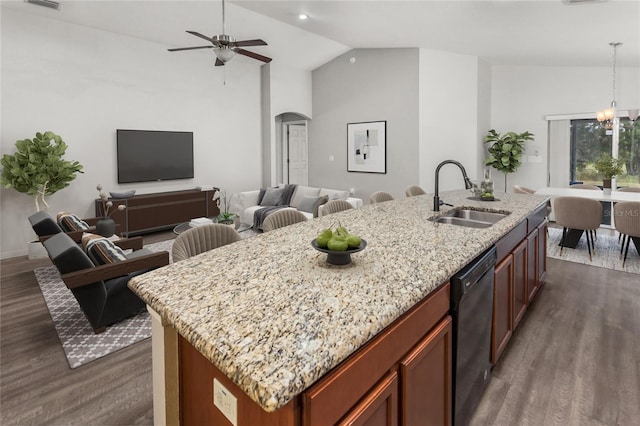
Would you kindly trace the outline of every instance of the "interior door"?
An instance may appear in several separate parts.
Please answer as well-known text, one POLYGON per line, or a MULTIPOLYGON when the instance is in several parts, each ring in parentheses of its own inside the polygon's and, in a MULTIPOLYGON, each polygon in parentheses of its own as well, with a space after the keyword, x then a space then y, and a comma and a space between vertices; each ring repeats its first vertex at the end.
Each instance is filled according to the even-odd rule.
POLYGON ((288 183, 308 186, 308 164, 307 129, 305 124, 289 124, 287 131, 287 145, 288 183))

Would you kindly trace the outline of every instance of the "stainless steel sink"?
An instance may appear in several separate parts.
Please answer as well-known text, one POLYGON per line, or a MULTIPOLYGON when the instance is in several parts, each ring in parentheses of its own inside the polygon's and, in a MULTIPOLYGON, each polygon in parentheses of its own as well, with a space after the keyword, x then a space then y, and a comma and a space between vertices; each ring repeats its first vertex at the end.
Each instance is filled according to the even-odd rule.
POLYGON ((442 215, 429 219, 438 223, 443 223, 474 228, 488 228, 508 215, 504 213, 482 211, 467 209, 456 209, 442 215))

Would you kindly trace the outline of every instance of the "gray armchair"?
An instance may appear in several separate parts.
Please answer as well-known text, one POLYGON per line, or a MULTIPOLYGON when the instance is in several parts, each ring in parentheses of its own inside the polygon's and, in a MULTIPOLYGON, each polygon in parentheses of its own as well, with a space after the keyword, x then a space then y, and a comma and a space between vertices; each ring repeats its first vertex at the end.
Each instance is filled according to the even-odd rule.
POLYGON ((127 287, 128 281, 135 276, 165 265, 169 264, 169 252, 154 253, 142 248, 142 237, 122 240, 122 248, 135 248, 131 254, 126 255, 126 260, 118 262, 95 266, 89 257, 75 241, 66 234, 61 232, 47 239, 43 243, 50 258, 60 273, 63 281, 73 294, 95 333, 105 332, 107 326, 133 315, 142 310, 146 304, 127 287))

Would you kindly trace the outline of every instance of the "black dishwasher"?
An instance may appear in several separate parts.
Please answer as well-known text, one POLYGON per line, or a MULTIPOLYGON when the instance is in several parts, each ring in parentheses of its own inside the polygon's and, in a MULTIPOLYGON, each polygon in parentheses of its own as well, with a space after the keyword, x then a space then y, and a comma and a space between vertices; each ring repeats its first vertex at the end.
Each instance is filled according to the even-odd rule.
POLYGON ((453 277, 451 281, 451 312, 453 323, 453 422, 454 426, 464 426, 468 424, 489 381, 491 368, 490 355, 493 297, 494 269, 497 257, 495 247, 492 247, 477 258, 453 277))

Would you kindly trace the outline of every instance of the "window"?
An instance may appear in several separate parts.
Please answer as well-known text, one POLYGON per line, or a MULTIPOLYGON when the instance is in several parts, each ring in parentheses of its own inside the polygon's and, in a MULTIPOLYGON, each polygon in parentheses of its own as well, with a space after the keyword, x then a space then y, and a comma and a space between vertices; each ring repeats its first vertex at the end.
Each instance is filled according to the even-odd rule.
POLYGON ((607 153, 615 157, 617 152, 617 157, 625 160, 625 172, 616 178, 618 187, 623 187, 627 186, 640 187, 640 123, 631 121, 627 118, 620 118, 619 137, 614 139, 612 130, 606 130, 596 119, 581 119, 571 120, 570 149, 570 178, 572 182, 582 182, 587 184, 602 185, 602 178, 595 169, 594 164, 599 155, 607 153))

